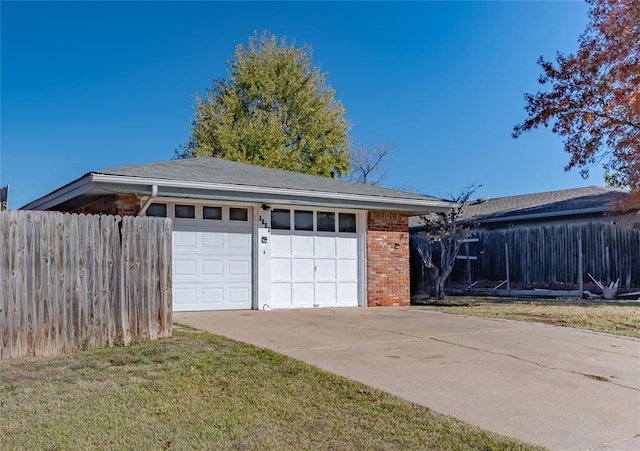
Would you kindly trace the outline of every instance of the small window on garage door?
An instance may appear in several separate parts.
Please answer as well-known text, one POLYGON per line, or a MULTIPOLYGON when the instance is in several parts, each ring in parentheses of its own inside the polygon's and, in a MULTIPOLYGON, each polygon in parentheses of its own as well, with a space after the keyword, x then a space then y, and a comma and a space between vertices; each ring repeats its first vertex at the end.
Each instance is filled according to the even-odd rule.
POLYGON ((324 232, 335 232, 335 212, 325 212, 317 211, 317 231, 324 232))
POLYGON ((177 204, 176 203, 174 212, 175 214, 175 218, 181 218, 194 219, 195 217, 195 206, 193 205, 183 205, 177 204))
POLYGON ((203 219, 208 220, 222 220, 222 207, 214 206, 203 206, 203 219))
POLYGON ((163 203, 151 203, 147 209, 145 214, 149 217, 166 217, 167 215, 167 205, 163 203))
POLYGON ((313 224, 313 219, 314 211, 306 211, 296 210, 294 214, 294 226, 295 230, 304 231, 314 231, 313 224))
POLYGON ((237 208, 231 207, 229 210, 229 219, 232 221, 248 221, 248 209, 246 208, 237 208))
POLYGON ((291 230, 290 217, 290 210, 286 209, 275 209, 271 211, 271 228, 277 230, 291 230))
POLYGON ((356 233, 356 215, 352 213, 339 213, 339 232, 356 233))

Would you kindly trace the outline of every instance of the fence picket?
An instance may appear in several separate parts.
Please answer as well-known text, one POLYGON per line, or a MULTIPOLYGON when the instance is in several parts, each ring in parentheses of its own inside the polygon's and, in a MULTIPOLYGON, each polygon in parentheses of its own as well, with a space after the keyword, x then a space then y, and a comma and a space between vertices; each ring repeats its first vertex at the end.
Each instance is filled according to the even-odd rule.
MULTIPOLYGON (((472 271, 476 280, 500 281, 505 279, 504 243, 509 243, 511 263, 510 268, 510 277, 512 282, 524 284, 524 286, 556 283, 569 284, 576 284, 578 277, 578 238, 582 239, 583 253, 582 263, 584 278, 588 272, 603 282, 615 282, 619 277, 621 289, 640 288, 640 230, 615 224, 597 223, 579 223, 556 226, 535 226, 478 232, 478 259, 472 271)), ((457 264, 450 278, 450 282, 465 282, 465 265, 457 264)))

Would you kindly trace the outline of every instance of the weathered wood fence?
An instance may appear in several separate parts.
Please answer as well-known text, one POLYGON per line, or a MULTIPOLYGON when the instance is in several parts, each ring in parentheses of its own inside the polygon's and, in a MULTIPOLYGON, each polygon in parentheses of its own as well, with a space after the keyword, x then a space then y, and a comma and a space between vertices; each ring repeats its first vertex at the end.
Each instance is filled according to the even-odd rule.
POLYGON ((82 348, 116 344, 127 345, 137 339, 154 339, 172 335, 171 258, 171 220, 163 218, 98 216, 31 211, 5 211, 0 214, 0 359, 28 356, 49 356, 82 348))
POLYGON ((469 279, 468 268, 471 268, 471 280, 505 281, 507 268, 507 255, 504 249, 508 249, 509 281, 527 286, 533 285, 574 284, 579 284, 579 242, 582 242, 583 279, 585 283, 590 281, 586 273, 592 274, 596 279, 606 283, 620 279, 620 287, 625 288, 640 287, 640 230, 629 227, 603 223, 586 223, 552 226, 535 226, 477 232, 478 243, 469 243, 470 255, 478 258, 468 262, 461 259, 456 262, 456 266, 450 278, 450 282, 462 282, 469 279))

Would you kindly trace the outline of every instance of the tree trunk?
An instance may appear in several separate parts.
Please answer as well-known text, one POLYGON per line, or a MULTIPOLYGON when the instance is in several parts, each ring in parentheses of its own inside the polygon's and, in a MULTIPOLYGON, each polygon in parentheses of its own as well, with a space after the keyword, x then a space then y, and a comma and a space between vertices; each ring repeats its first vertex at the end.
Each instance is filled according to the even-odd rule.
POLYGON ((432 297, 438 300, 442 300, 445 298, 444 291, 444 287, 446 279, 442 277, 440 270, 436 265, 427 268, 430 274, 431 288, 431 297, 432 297))
POLYGON ((444 288, 446 280, 445 278, 440 278, 437 283, 436 288, 435 296, 437 300, 443 300, 445 299, 445 295, 444 288))

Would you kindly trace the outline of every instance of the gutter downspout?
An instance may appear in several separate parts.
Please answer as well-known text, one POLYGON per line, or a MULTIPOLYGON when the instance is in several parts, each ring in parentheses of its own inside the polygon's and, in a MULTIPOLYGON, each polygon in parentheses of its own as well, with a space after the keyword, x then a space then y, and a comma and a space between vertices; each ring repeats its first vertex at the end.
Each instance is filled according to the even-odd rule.
POLYGON ((158 186, 156 185, 152 185, 151 194, 145 201, 139 212, 137 216, 144 216, 146 212, 147 209, 152 202, 155 197, 157 197, 158 191, 158 186))

